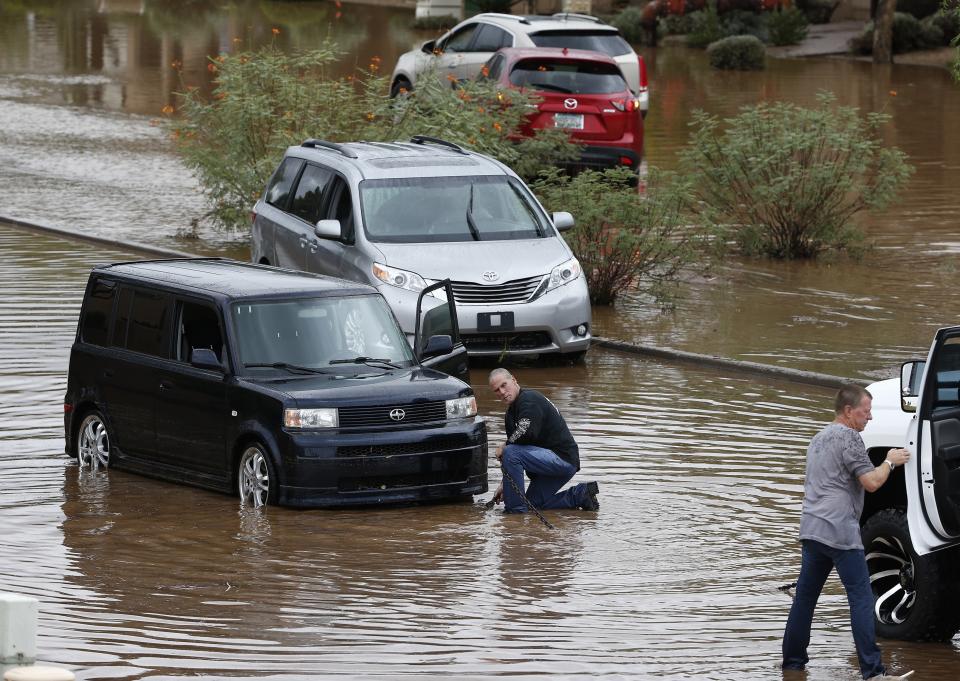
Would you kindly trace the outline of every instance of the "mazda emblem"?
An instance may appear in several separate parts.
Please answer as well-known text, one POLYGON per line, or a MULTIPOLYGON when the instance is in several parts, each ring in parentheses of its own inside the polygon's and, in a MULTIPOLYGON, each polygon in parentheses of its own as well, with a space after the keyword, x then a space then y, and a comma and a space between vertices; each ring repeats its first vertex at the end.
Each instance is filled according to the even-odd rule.
POLYGON ((492 282, 498 280, 499 276, 497 272, 493 271, 486 271, 482 273, 482 276, 485 281, 492 282))
POLYGON ((396 409, 391 410, 389 414, 390 418, 395 421, 402 421, 405 417, 405 410, 398 408, 394 408, 396 409))
POLYGON ((577 108, 578 104, 577 100, 573 98, 567 98, 563 101, 565 109, 573 109, 577 108))

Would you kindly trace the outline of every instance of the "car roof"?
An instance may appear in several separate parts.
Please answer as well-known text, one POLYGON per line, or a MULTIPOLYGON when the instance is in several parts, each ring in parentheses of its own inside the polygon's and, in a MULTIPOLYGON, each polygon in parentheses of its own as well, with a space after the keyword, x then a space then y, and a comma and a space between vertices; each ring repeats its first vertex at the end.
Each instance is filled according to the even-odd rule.
POLYGON ((545 31, 567 30, 574 31, 599 31, 613 33, 620 33, 617 29, 595 17, 588 15, 569 13, 563 13, 551 15, 512 15, 496 13, 483 13, 474 16, 469 20, 480 20, 497 25, 517 33, 525 33, 530 34, 545 31))
POLYGON ((476 153, 452 143, 417 135, 414 142, 362 142, 332 143, 321 140, 308 140, 298 146, 288 148, 287 155, 328 163, 334 161, 336 165, 353 167, 358 170, 364 179, 386 179, 431 176, 496 175, 510 175, 506 167, 490 157, 476 153))
POLYGON ((377 293, 375 288, 366 285, 335 278, 220 258, 187 258, 183 259, 153 260, 124 262, 96 267, 94 273, 110 274, 133 283, 145 282, 181 290, 211 294, 219 298, 238 299, 339 295, 356 295, 377 293))
POLYGON ((597 51, 563 48, 523 48, 505 47, 497 50, 506 56, 510 63, 529 58, 544 59, 554 59, 572 61, 580 61, 601 62, 619 67, 618 63, 610 56, 597 51))

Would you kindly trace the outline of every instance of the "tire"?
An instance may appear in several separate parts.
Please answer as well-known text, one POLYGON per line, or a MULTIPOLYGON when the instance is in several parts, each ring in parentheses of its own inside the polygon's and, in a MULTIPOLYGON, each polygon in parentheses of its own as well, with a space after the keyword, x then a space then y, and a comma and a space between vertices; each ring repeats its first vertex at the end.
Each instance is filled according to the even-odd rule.
POLYGON ((81 469, 89 467, 93 471, 101 467, 108 468, 110 463, 110 445, 111 439, 102 414, 98 411, 94 410, 84 417, 77 431, 76 438, 76 448, 78 463, 81 469))
POLYGON ((277 491, 277 481, 269 456, 261 445, 257 443, 251 443, 245 447, 239 461, 237 478, 238 490, 242 506, 250 503, 254 508, 260 508, 266 505, 276 503, 277 491))
POLYGON ((405 90, 407 93, 412 92, 413 88, 412 84, 406 78, 399 78, 391 85, 390 92, 390 97, 395 98, 401 95, 401 90, 405 90))
POLYGON ((888 638, 919 641, 949 641, 960 627, 960 614, 957 578, 954 572, 955 558, 951 553, 918 556, 913 548, 905 512, 894 509, 885 509, 872 515, 862 528, 861 532, 872 589, 876 600, 874 607, 877 635, 888 638))

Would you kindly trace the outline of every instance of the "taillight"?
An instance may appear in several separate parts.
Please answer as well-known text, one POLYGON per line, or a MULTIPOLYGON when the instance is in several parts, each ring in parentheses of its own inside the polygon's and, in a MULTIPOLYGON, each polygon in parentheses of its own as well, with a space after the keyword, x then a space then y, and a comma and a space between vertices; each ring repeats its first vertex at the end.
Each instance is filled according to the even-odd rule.
POLYGON ((642 56, 638 54, 639 80, 639 93, 643 93, 648 91, 648 79, 645 61, 642 56))
POLYGON ((628 99, 616 100, 611 100, 611 104, 620 112, 632 112, 639 109, 639 101, 633 97, 628 99))
POLYGON ((633 160, 629 157, 625 156, 621 156, 620 159, 620 163, 623 165, 628 166, 632 166, 633 164, 633 160))
POLYGON ((64 403, 63 407, 64 411, 64 413, 69 413, 73 411, 73 405, 70 403, 64 403))

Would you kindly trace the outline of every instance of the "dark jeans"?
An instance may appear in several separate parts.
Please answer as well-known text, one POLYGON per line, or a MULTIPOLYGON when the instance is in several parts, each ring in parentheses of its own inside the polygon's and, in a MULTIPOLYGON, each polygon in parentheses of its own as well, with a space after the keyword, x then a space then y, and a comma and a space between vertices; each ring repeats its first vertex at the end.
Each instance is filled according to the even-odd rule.
POLYGON ((504 449, 501 465, 504 475, 503 483, 505 512, 528 512, 527 506, 508 478, 509 476, 521 490, 524 483, 524 472, 531 479, 525 494, 530 503, 539 510, 548 509, 570 509, 579 507, 584 501, 587 494, 585 484, 579 484, 558 493, 559 489, 575 475, 576 471, 573 465, 563 460, 553 451, 535 446, 508 444, 504 449))
POLYGON ((786 625, 782 647, 784 669, 803 669, 808 660, 807 652, 813 615, 816 604, 829 573, 835 567, 845 589, 850 609, 850 620, 861 672, 865 679, 885 673, 875 635, 875 626, 873 610, 874 600, 863 549, 839 550, 812 540, 802 540, 802 563, 795 596, 786 625))

